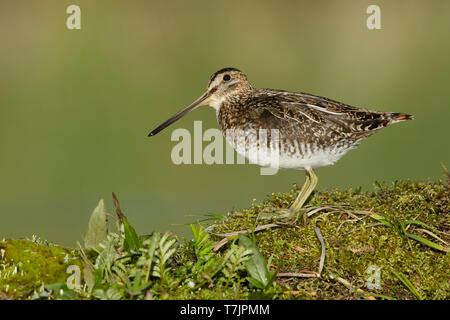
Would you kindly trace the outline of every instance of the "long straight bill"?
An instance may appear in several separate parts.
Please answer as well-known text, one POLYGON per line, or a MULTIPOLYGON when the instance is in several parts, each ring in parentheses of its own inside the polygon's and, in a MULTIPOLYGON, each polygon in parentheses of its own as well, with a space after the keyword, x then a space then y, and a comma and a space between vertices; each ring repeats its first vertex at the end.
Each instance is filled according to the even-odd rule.
POLYGON ((208 98, 208 93, 205 93, 191 104, 180 111, 164 122, 152 131, 150 132, 148 136, 153 136, 155 135, 173 123, 181 118, 185 115, 199 106, 201 106, 204 101, 208 98))

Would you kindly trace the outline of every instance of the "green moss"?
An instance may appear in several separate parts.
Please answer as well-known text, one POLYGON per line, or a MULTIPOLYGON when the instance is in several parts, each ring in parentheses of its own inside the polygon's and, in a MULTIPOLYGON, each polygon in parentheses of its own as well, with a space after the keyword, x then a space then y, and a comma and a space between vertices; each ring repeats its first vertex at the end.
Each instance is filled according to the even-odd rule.
MULTIPOLYGON (((369 211, 379 214, 384 214, 394 221, 418 220, 428 225, 435 234, 448 243, 449 219, 449 198, 448 183, 401 181, 389 186, 378 184, 375 192, 347 191, 331 190, 315 193, 307 205, 315 207, 328 207, 309 218, 306 226, 299 222, 295 227, 283 228, 274 228, 255 233, 259 249, 268 258, 273 255, 272 265, 280 272, 291 272, 318 271, 321 248, 313 227, 319 227, 326 243, 326 254, 325 267, 321 279, 313 278, 301 278, 279 279, 278 283, 291 287, 286 291, 295 293, 294 298, 344 299, 362 297, 358 294, 353 293, 341 283, 333 279, 329 274, 335 274, 351 283, 354 288, 359 288, 370 293, 365 283, 371 275, 365 271, 373 264, 381 269, 381 288, 371 292, 400 299, 414 299, 413 294, 394 276, 393 271, 402 272, 411 282, 425 299, 446 299, 450 297, 449 274, 449 254, 441 251, 434 250, 416 241, 406 239, 395 229, 382 224, 367 215, 354 213, 358 220, 351 217, 352 211, 369 211)), ((226 233, 246 229, 253 229, 259 225, 268 224, 267 220, 257 220, 258 213, 274 211, 278 208, 286 207, 293 201, 297 190, 287 193, 272 194, 264 203, 254 206, 247 210, 230 214, 227 219, 216 224, 213 230, 216 233, 226 233)), ((440 242, 410 225, 408 232, 414 233, 435 242, 440 242)))
POLYGON ((68 276, 66 270, 69 265, 81 265, 79 259, 74 257, 73 250, 37 241, 12 239, 0 241, 0 292, 4 297, 11 298, 18 298, 27 296, 37 289, 43 284, 65 283, 68 276))

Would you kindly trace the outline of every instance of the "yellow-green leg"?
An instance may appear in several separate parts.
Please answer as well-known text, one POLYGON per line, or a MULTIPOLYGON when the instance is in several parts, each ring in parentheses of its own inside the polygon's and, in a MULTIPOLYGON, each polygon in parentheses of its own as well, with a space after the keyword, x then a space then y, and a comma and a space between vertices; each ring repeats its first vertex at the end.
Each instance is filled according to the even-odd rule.
POLYGON ((293 212, 297 212, 301 209, 316 186, 318 181, 318 179, 312 169, 307 169, 306 172, 306 180, 299 193, 297 197, 290 207, 290 208, 293 212))

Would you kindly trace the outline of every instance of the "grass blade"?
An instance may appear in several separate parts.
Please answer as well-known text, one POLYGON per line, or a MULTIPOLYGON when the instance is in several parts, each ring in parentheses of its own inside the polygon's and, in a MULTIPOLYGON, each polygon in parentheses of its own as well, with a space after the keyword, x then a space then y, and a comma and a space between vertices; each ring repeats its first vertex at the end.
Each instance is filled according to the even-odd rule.
POLYGON ((386 225, 387 226, 392 227, 392 225, 385 216, 378 214, 374 213, 370 213, 369 216, 378 221, 386 225))
POLYGON ((399 272, 397 272, 394 270, 393 269, 393 274, 406 286, 417 299, 422 300, 423 300, 423 298, 413 285, 406 277, 403 273, 399 272))
POLYGON ((436 250, 446 252, 450 251, 445 247, 439 244, 433 242, 427 239, 420 236, 414 234, 408 233, 408 237, 421 243, 436 250))
POLYGON ((415 225, 420 226, 426 229, 434 230, 434 228, 421 221, 417 220, 406 220, 404 223, 405 227, 407 225, 415 225))

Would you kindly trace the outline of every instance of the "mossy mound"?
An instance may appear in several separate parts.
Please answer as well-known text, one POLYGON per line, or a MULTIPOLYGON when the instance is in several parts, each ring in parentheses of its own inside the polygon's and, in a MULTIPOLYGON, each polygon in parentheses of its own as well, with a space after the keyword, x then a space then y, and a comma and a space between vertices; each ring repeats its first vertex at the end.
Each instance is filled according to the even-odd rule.
POLYGON ((74 255, 74 250, 41 242, 39 239, 29 240, 9 239, 0 241, 0 293, 3 297, 0 298, 16 298, 27 297, 44 284, 65 283, 68 276, 66 272, 69 265, 81 265, 79 258, 74 255))
MULTIPOLYGON (((206 229, 192 227, 194 239, 183 244, 177 243, 176 237, 168 233, 138 237, 130 224, 117 222, 118 233, 104 232, 105 228, 89 225, 88 232, 97 237, 96 229, 101 229, 103 237, 96 250, 69 249, 45 243, 35 238, 31 240, 0 240, 0 299, 43 299, 248 299, 257 298, 280 299, 450 299, 450 261, 448 245, 450 241, 449 195, 449 182, 401 181, 388 186, 377 184, 374 192, 328 190, 315 192, 297 220, 286 222, 278 217, 294 200, 297 190, 287 193, 271 194, 264 203, 254 204, 251 208, 220 215, 206 215, 218 219, 206 229), (253 262, 252 268, 264 269, 275 280, 259 287, 249 280, 250 270, 248 257, 257 255, 248 253, 239 241, 233 241, 240 230, 246 234, 260 258, 259 263, 253 262), (83 279, 92 279, 75 291, 64 286, 68 277, 67 268, 71 265, 77 265, 84 270, 83 279)), ((95 209, 92 215, 107 214, 102 202, 101 210, 95 209)), ((116 198, 116 211, 121 211, 116 198)))
MULTIPOLYGON (((424 299, 450 299, 450 270, 448 249, 450 224, 449 213, 449 194, 448 183, 402 181, 389 186, 378 184, 376 192, 346 191, 333 190, 314 193, 308 204, 307 211, 311 212, 316 208, 320 210, 307 219, 306 227, 301 217, 295 227, 271 228, 254 233, 258 247, 267 259, 272 256, 272 266, 280 273, 293 273, 293 277, 278 277, 277 283, 290 287, 285 292, 290 298, 311 299, 349 299, 385 296, 386 298, 405 299, 419 298, 397 276, 402 273, 424 299), (321 245, 313 228, 319 227, 324 239, 326 248, 325 263, 321 278, 302 278, 300 274, 318 270, 321 253, 321 245), (368 290, 366 283, 375 269, 380 271, 379 289, 368 290), (418 235, 426 239, 442 245, 440 250, 436 250, 406 236, 408 234, 418 235), (391 227, 372 218, 373 214, 384 217, 390 222, 391 227), (404 233, 401 226, 406 227, 404 233)), ((270 223, 266 220, 258 220, 262 213, 278 211, 274 208, 286 208, 294 199, 297 189, 289 193, 272 194, 267 201, 249 209, 231 213, 226 219, 216 224, 212 230, 215 233, 225 234, 240 230, 254 230, 259 226, 270 223)))

